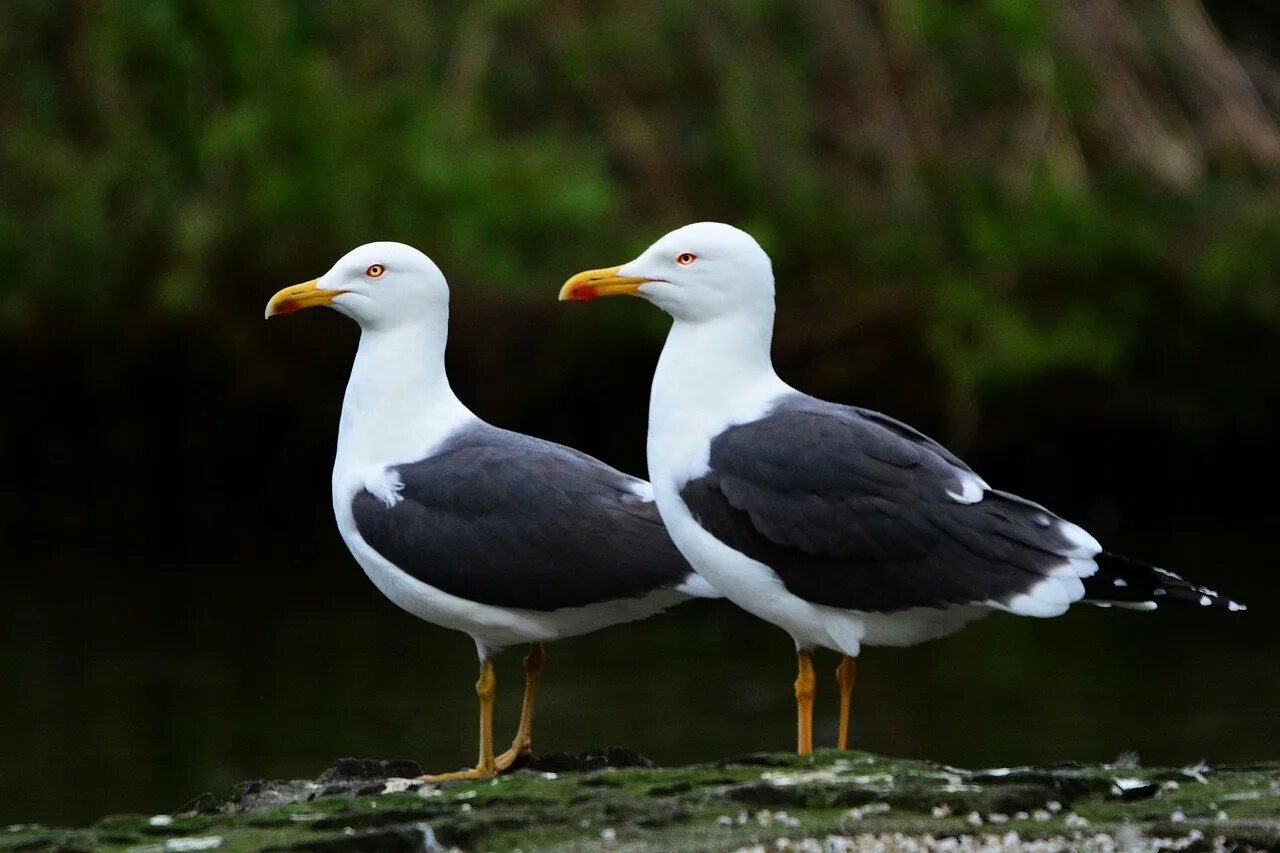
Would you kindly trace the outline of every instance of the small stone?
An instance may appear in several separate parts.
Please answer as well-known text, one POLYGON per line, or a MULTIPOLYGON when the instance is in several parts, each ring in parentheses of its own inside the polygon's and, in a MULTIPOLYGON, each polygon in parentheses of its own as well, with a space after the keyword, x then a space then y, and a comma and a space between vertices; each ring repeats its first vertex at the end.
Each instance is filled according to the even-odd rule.
POLYGON ((1032 820, 1039 822, 1046 822, 1050 820, 1052 816, 1049 811, 1042 809, 1036 809, 1032 814, 1032 820))
POLYGON ((965 819, 968 824, 975 827, 983 825, 983 820, 979 812, 973 811, 965 819))
POLYGON ((716 820, 717 825, 722 826, 732 826, 734 822, 730 816, 726 815, 720 815, 716 820))
POLYGON ((602 831, 600 836, 602 841, 607 844, 615 843, 617 836, 616 830, 612 828, 607 828, 602 831))
POLYGON ((933 817, 938 819, 945 818, 951 815, 951 809, 948 805, 943 804, 937 805, 932 808, 931 813, 933 817))
POLYGON ((1081 828, 1089 825, 1089 821, 1075 813, 1071 812, 1066 815, 1064 819, 1064 825, 1068 828, 1081 828))
POLYGON ((172 817, 169 815, 155 815, 148 819, 149 826, 167 826, 172 823, 172 817))
POLYGON ((174 838, 165 842, 164 847, 165 851, 199 851, 213 849, 222 845, 222 839, 219 835, 202 837, 174 838))
POLYGON ((1184 822, 1186 818, 1185 814, 1179 809, 1173 812, 1170 816, 1170 820, 1175 823, 1184 822))

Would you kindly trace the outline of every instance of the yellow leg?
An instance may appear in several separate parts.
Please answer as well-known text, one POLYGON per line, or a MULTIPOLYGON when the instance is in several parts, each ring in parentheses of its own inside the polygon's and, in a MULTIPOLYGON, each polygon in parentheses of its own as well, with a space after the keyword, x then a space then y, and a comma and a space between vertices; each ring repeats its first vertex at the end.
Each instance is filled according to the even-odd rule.
POLYGON ((846 655, 837 667, 835 672, 840 691, 840 707, 837 749, 844 750, 848 748, 848 736, 851 713, 851 696, 856 676, 856 658, 846 655))
POLYGON ((476 690, 479 701, 479 754, 477 765, 469 770, 433 775, 420 776, 418 781, 435 782, 462 780, 479 780, 493 778, 497 773, 492 741, 493 709, 496 681, 493 663, 487 658, 482 661, 479 678, 476 684, 476 690))
POLYGON ((525 679, 525 688, 520 720, 518 730, 510 748, 496 759, 496 767, 499 772, 507 770, 521 757, 531 752, 532 727, 534 710, 545 660, 545 653, 541 643, 533 643, 524 659, 525 679))
POLYGON ((812 729, 813 707, 815 692, 815 680, 811 652, 807 650, 799 650, 797 654, 798 660, 798 674, 794 685, 797 705, 797 754, 808 755, 812 753, 813 747, 812 729))

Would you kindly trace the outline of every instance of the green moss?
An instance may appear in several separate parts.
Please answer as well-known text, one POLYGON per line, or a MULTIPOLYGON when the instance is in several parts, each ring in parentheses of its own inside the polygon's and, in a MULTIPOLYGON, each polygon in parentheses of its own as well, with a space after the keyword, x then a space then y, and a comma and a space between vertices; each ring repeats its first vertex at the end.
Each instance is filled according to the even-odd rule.
POLYGON ((219 838, 221 851, 274 849, 307 850, 416 849, 430 833, 442 845, 484 850, 554 850, 597 846, 610 837, 618 846, 678 850, 723 849, 793 838, 892 833, 949 837, 980 832, 1017 832, 1023 839, 1115 833, 1123 827, 1152 837, 1180 837, 1195 832, 1257 847, 1280 845, 1280 765, 1181 770, 1069 765, 978 772, 864 754, 825 751, 809 758, 765 754, 680 769, 625 768, 551 774, 522 770, 496 780, 377 794, 378 782, 314 785, 303 782, 256 782, 237 787, 221 799, 216 813, 189 812, 172 816, 119 815, 104 818, 87 829, 55 829, 31 825, 0 830, 0 850, 79 849, 120 850, 162 844, 171 838, 219 838), (289 802, 262 807, 267 798, 289 802))

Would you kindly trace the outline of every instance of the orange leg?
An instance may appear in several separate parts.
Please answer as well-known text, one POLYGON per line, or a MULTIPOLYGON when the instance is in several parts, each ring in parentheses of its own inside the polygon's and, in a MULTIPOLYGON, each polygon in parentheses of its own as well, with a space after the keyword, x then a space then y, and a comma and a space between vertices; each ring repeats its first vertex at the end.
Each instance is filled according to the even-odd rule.
POLYGON ((533 643, 524 660, 524 665, 526 680, 520 720, 518 730, 510 748, 496 759, 496 767, 499 772, 507 770, 521 757, 531 752, 532 727, 534 710, 545 660, 545 653, 541 643, 533 643))
POLYGON ((492 778, 498 773, 494 755, 492 738, 494 697, 496 689, 496 678, 492 661, 487 658, 481 662, 480 675, 476 685, 476 691, 479 698, 479 757, 476 765, 473 769, 434 775, 426 775, 419 777, 419 781, 432 782, 463 780, 480 780, 492 778))
POLYGON ((848 736, 851 712, 851 696, 855 681, 856 673, 856 658, 845 655, 835 671, 840 690, 840 710, 837 748, 843 750, 848 749, 848 736))
POLYGON ((798 660, 798 674, 794 685, 797 708, 797 755, 808 755, 812 753, 813 747, 812 726, 815 689, 815 680, 812 659, 812 653, 808 650, 799 650, 797 654, 798 660))

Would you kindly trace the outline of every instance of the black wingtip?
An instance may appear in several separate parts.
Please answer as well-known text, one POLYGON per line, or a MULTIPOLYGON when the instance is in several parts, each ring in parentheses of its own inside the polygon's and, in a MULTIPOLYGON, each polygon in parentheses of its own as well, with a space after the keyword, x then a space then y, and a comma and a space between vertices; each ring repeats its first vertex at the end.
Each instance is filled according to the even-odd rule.
POLYGON ((1238 612, 1247 611, 1247 606, 1239 602, 1223 597, 1214 590, 1191 583, 1172 572, 1109 552, 1103 552, 1095 558, 1099 570, 1085 581, 1085 601, 1103 605, 1112 605, 1151 609, 1167 601, 1189 605, 1238 612))

